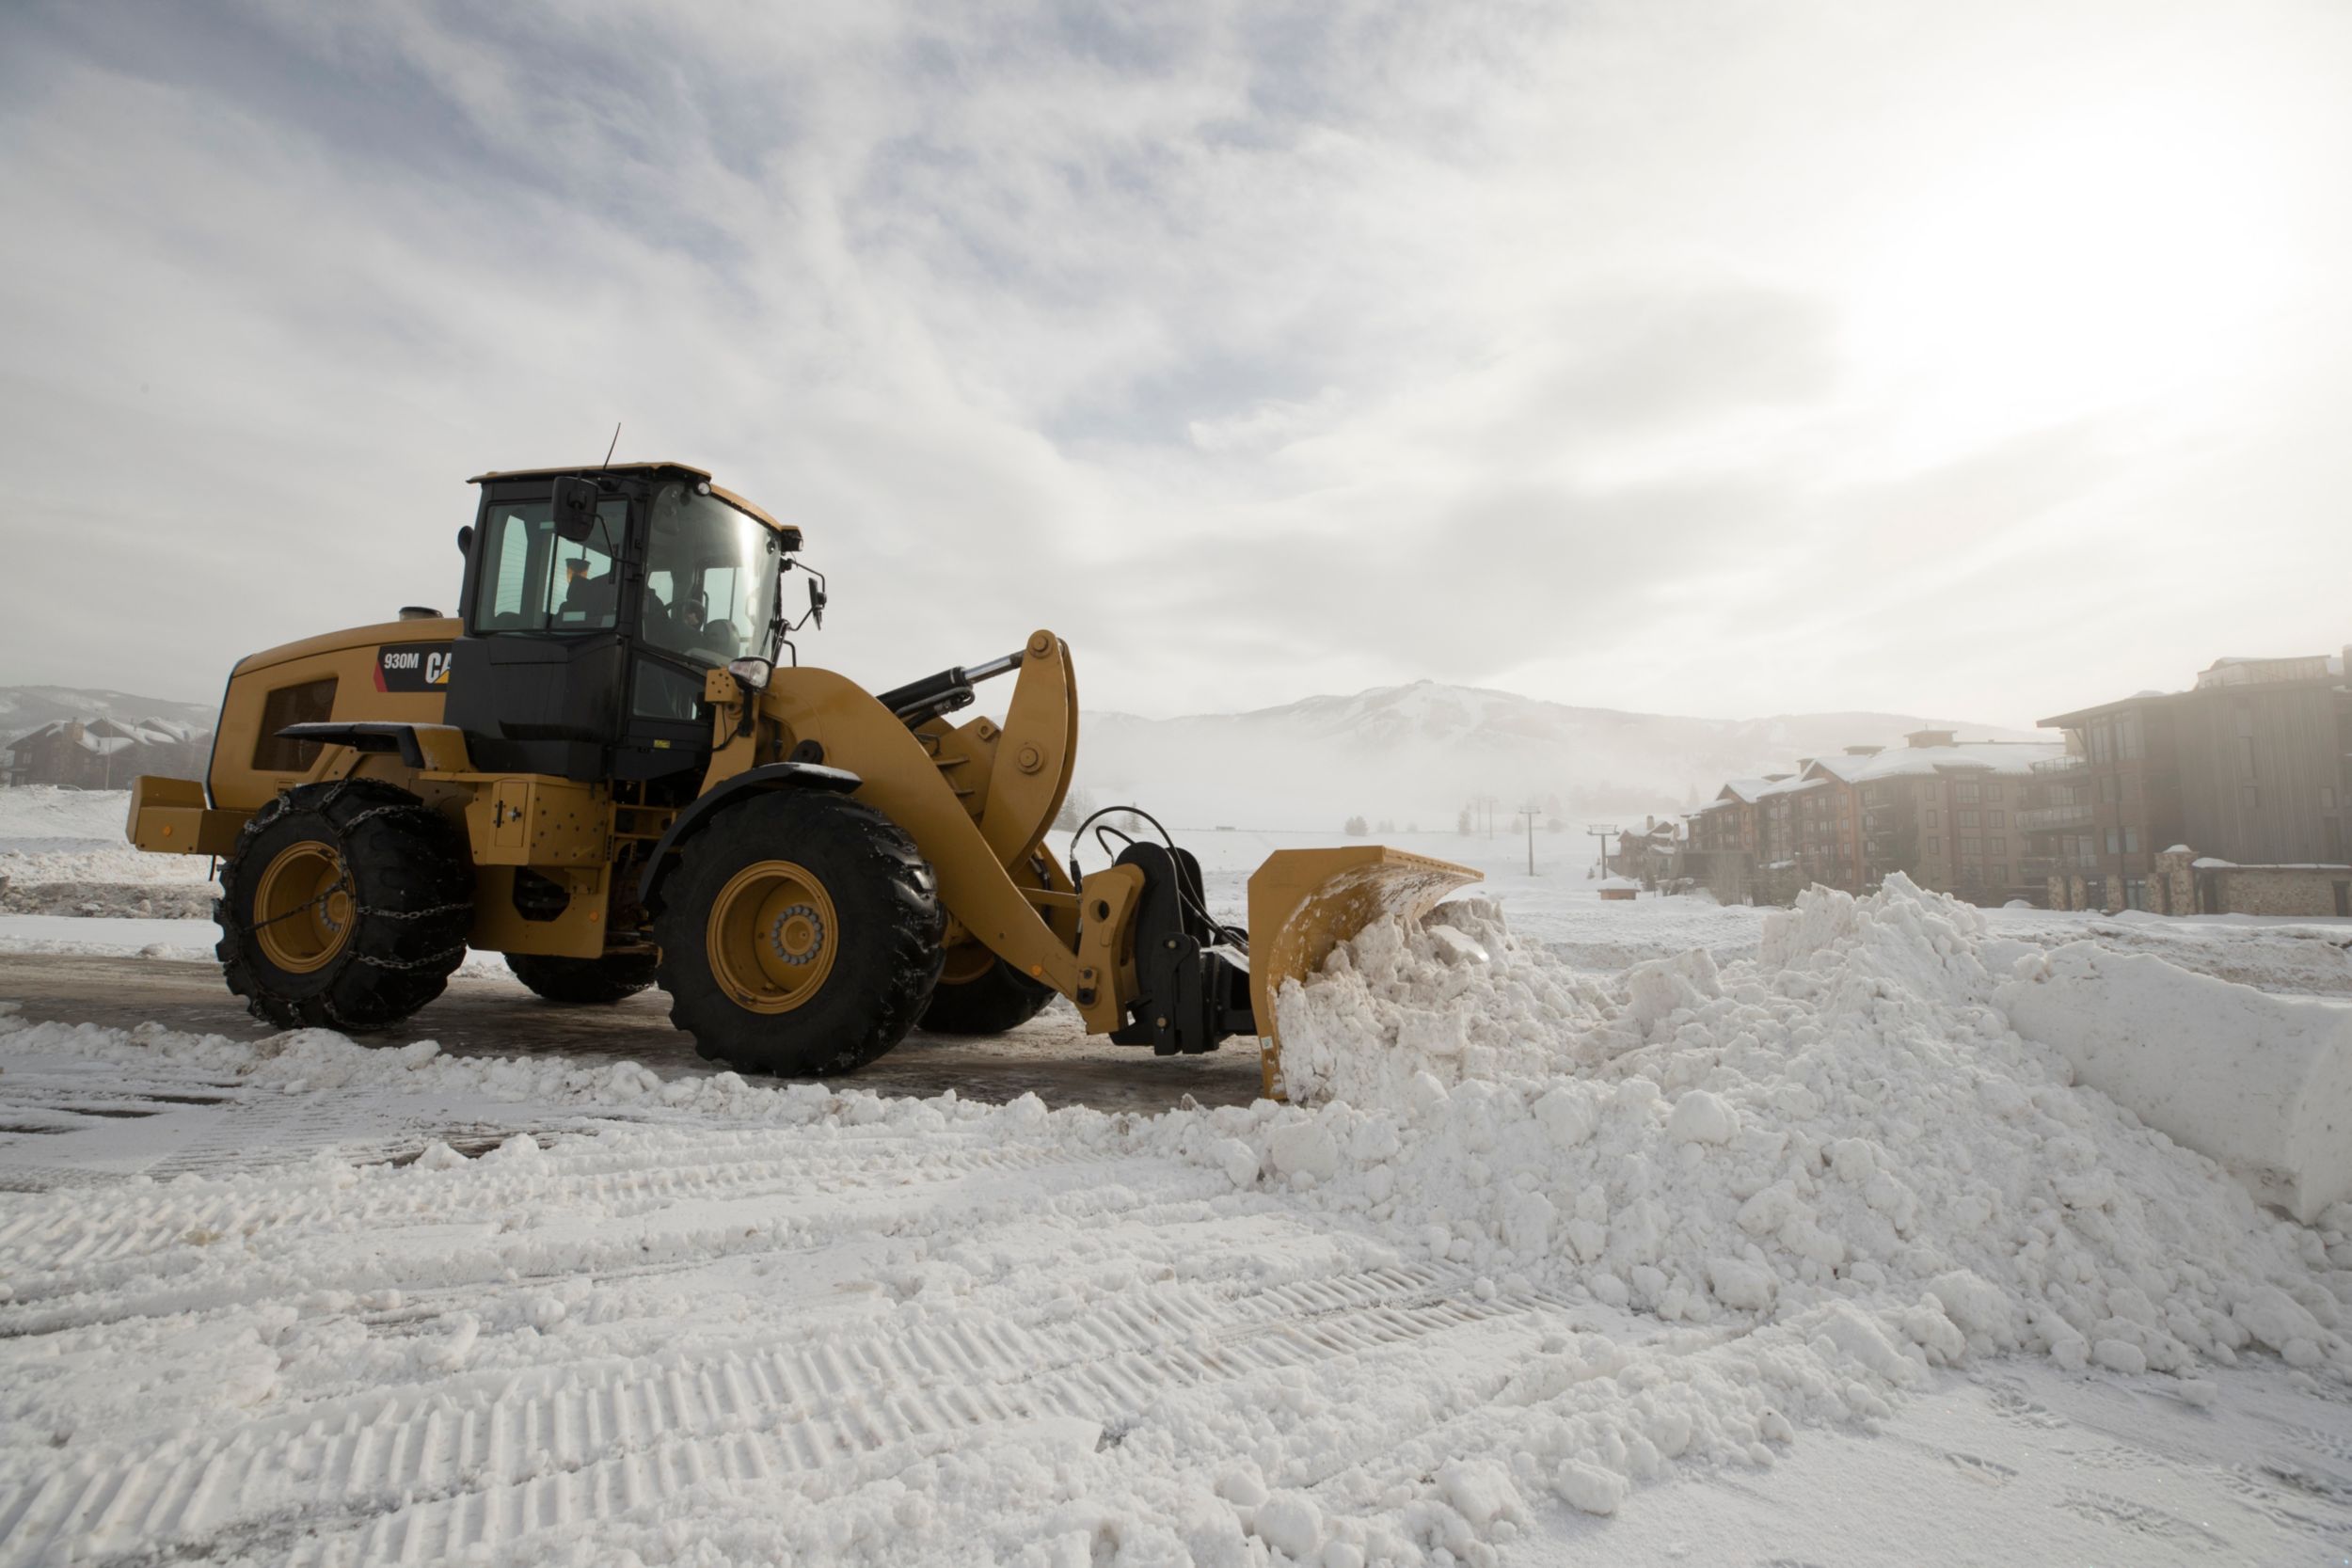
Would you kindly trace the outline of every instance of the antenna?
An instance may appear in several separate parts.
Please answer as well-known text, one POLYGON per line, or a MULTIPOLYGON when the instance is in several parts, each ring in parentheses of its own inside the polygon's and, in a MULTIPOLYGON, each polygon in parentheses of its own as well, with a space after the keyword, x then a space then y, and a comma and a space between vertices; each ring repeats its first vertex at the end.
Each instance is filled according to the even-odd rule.
POLYGON ((621 427, 621 421, 616 421, 615 430, 607 452, 606 457, 600 467, 610 467, 612 455, 617 447, 617 441, 621 427))

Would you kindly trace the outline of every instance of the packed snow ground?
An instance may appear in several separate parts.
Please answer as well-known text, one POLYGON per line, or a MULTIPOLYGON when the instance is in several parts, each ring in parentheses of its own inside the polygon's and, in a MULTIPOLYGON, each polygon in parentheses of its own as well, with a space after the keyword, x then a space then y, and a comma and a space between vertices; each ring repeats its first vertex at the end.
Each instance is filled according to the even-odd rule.
POLYGON ((2012 1028, 2008 996, 2054 941, 1907 887, 1769 914, 1672 899, 1613 906, 1501 877, 1423 927, 1377 927, 1282 1005, 1297 1104, 1119 1116, 652 1074, 628 1063, 445 1057, 428 1043, 375 1052, 312 1031, 251 1042, 0 1021, 0 1092, 82 1180, 0 1199, 0 1560, 135 1560, 179 1552, 318 1561, 1277 1563, 1608 1560, 2333 1561, 2352 1546, 2352 1208, 2297 1225, 2075 1078, 2066 1054, 2012 1028), (1656 923, 1631 968, 1589 962, 1611 919, 1656 923), (241 1168, 185 1155, 209 1144, 256 1151, 241 1168), (421 1148, 387 1146, 400 1125, 443 1129, 421 1148))

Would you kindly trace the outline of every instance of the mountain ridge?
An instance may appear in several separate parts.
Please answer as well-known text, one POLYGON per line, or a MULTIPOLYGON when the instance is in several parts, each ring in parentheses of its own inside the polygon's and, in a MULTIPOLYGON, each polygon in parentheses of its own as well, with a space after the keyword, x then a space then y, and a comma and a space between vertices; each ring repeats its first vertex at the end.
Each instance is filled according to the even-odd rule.
MULTIPOLYGON (((1848 745, 1900 745, 1906 731, 1950 728, 1969 739, 2029 738, 2034 731, 1864 710, 1721 720, 1573 705, 1509 691, 1426 680, 1232 712, 1153 719, 1107 709, 1084 713, 1076 783, 1091 799, 1135 802, 1202 823, 1243 820, 1268 827, 1327 829, 1351 815, 1442 824, 1475 800, 1506 812, 1533 802, 1548 816, 1674 815, 1705 801, 1727 779, 1791 769, 1804 757, 1836 754, 1848 745)), ((32 685, 0 688, 0 745, 62 717, 168 718, 210 729, 213 707, 100 689, 32 685)))
POLYGON ((1559 710, 1581 716, 1674 721, 1725 726, 1763 724, 1778 721, 1839 719, 1869 723, 1912 722, 1922 726, 1997 733, 1996 737, 2024 736, 2039 733, 2011 726, 1867 709, 1796 710, 1735 719, 1628 709, 1575 704, 1498 689, 1461 685, 1426 678, 1392 686, 1367 688, 1351 694, 1317 693, 1288 703, 1222 713, 1203 712, 1152 718, 1120 709, 1095 708, 1085 716, 1089 719, 1174 724, 1194 720, 1249 720, 1290 712, 1316 705, 1356 702, 1373 698, 1410 693, 1425 689, 1559 710))
POLYGON ((1157 798, 1205 822, 1249 817, 1267 827, 1319 827, 1334 815, 1443 822, 1474 801, 1503 801, 1506 812, 1533 802, 1547 816, 1675 815, 1709 799, 1724 780, 1793 769, 1804 758, 1836 754, 1849 745, 1899 746, 1910 731, 1948 728, 1970 739, 2030 739, 2036 733, 2004 726, 1864 710, 1722 720, 1577 706, 1497 689, 1423 681, 1229 713, 1160 720, 1101 711, 1084 716, 1077 780, 1090 796, 1149 804, 1157 798))
POLYGON ((106 689, 87 689, 37 684, 0 687, 0 747, 58 720, 107 718, 125 721, 154 718, 193 725, 199 732, 210 733, 217 719, 217 705, 155 698, 106 689))

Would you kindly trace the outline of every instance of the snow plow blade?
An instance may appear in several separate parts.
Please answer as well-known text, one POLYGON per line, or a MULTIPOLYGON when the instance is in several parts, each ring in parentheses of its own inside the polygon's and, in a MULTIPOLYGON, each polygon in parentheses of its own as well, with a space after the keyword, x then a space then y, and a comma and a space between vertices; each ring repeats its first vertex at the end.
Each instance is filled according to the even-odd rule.
POLYGON ((1380 846, 1276 851, 1251 875, 1248 886, 1251 1001, 1258 1026, 1262 1061, 1262 1093, 1268 1099, 1283 1099, 1275 1001, 1284 980, 1305 978, 1320 967, 1335 946, 1389 915, 1417 919, 1459 887, 1483 879, 1483 874, 1468 867, 1380 846))

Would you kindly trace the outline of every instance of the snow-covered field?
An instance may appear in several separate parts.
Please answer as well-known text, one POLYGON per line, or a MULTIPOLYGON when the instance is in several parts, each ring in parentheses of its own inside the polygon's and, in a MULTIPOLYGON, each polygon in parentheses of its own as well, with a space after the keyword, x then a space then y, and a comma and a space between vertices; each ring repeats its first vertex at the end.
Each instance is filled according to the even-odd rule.
MULTIPOLYGON (((0 789, 0 915, 112 916, 137 919, 209 919, 212 899, 211 863, 203 858, 143 854, 125 842, 128 791, 83 791, 36 786, 0 789)), ((30 929, 12 928, 0 941, 0 951, 8 951, 8 940, 28 936, 30 929)), ((148 940, 183 944, 184 933, 167 932, 148 940)))
MULTIPOLYGON (((0 1139, 46 1162, 0 1201, 0 1560, 1241 1563, 1492 1562, 2336 1562, 2352 1549, 2352 1205, 2295 1221, 2078 1077, 2113 1071, 2086 997, 2155 961, 2169 1003, 2143 1042, 2177 1077, 2265 1019, 2267 1065, 2352 1022, 2352 924, 2147 921, 1968 909, 1904 889, 1776 913, 1673 898, 1601 904, 1570 841, 1509 842, 1429 835, 1406 847, 1481 863, 1490 880, 1424 928, 1375 928, 1283 1005, 1296 1105, 1108 1114, 654 1073, 606 1058, 447 1056, 429 1044, 370 1051, 321 1032, 244 1040, 0 1019, 0 1139)), ((1295 835, 1193 834, 1230 913, 1248 866, 1295 835)))

